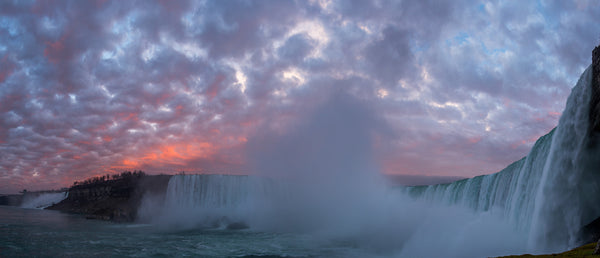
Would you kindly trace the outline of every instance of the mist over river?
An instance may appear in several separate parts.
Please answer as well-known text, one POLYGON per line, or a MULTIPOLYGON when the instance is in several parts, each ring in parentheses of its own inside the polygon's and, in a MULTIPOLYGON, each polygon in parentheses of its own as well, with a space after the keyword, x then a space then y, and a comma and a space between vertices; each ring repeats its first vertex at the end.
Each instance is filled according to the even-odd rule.
MULTIPOLYGON (((357 257, 366 255, 365 251, 348 242, 322 241, 306 235, 257 232, 248 230, 200 229, 175 231, 144 224, 115 223, 95 220, 89 220, 80 215, 67 214, 55 211, 0 206, 0 257, 113 257, 117 256, 140 257, 172 257, 176 256, 211 257, 277 256, 294 257, 357 257)), ((378 255, 370 252, 369 256, 378 255)))

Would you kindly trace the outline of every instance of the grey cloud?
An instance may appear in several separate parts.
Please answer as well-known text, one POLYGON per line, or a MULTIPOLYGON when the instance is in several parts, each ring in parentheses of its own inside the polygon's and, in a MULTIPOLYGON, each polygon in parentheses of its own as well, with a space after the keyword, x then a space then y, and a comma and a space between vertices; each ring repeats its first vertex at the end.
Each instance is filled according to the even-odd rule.
POLYGON ((395 85, 396 81, 405 76, 414 73, 414 58, 409 44, 410 36, 410 32, 401 30, 392 26, 388 26, 383 32, 383 38, 375 42, 366 49, 367 60, 370 62, 370 72, 376 75, 376 78, 381 80, 388 85, 395 85))
POLYGON ((293 63, 298 63, 302 61, 302 59, 308 55, 312 49, 314 44, 312 42, 309 37, 303 34, 297 34, 293 35, 287 39, 283 46, 278 49, 278 53, 279 57, 284 59, 293 63))
POLYGON ((209 20, 205 23, 199 37, 205 45, 209 47, 211 56, 215 57, 230 56, 238 57, 247 51, 262 48, 269 38, 277 38, 283 34, 287 26, 296 19, 299 13, 292 11, 296 8, 293 2, 289 1, 263 2, 250 2, 242 1, 238 2, 230 1, 217 1, 208 3, 207 9, 201 9, 201 13, 195 14, 201 17, 206 12, 215 12, 215 19, 209 20))

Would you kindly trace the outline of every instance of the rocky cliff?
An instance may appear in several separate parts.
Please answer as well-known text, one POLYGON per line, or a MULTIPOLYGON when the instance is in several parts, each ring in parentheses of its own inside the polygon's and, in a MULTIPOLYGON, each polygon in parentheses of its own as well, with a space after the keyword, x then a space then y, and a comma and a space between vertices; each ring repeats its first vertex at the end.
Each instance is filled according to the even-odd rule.
MULTIPOLYGON (((588 131, 589 141, 588 150, 591 154, 588 161, 589 170, 597 172, 600 167, 600 45, 595 47, 592 53, 592 89, 590 102, 589 121, 589 126, 588 131)), ((600 216, 581 229, 581 233, 580 233, 583 243, 597 241, 600 237, 600 216)))
POLYGON ((13 206, 20 206, 22 202, 23 196, 22 194, 12 194, 10 195, 1 195, 0 198, 0 205, 13 206))
MULTIPOLYGON (((590 110, 589 116, 590 120, 590 125, 589 130, 591 138, 599 138, 598 136, 600 133, 600 44, 592 52, 592 77, 593 75, 592 84, 592 90, 590 110)), ((593 141, 593 145, 597 145, 597 140, 593 141)))
POLYGON ((59 203, 49 207, 47 209, 57 210, 81 214, 85 214, 87 218, 95 219, 110 220, 120 222, 129 222, 135 220, 137 214, 137 210, 143 197, 148 194, 155 196, 164 196, 171 175, 142 175, 140 176, 132 176, 86 184, 75 185, 69 189, 67 198, 59 203))

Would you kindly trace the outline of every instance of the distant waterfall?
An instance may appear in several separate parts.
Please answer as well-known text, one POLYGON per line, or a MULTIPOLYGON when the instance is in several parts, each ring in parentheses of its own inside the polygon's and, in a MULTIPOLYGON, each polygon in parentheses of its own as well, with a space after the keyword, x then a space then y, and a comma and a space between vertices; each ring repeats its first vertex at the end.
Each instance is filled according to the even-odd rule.
POLYGON ((591 68, 588 68, 582 75, 577 84, 573 89, 557 127, 537 140, 527 157, 513 163, 498 173, 470 178, 447 184, 412 187, 407 187, 406 192, 415 198, 435 202, 468 207, 480 212, 491 210, 498 210, 516 227, 529 233, 531 248, 537 250, 562 250, 577 244, 578 234, 582 227, 600 216, 600 168, 597 161, 598 152, 587 147, 588 135, 588 117, 591 88, 591 68))
POLYGON ((68 194, 67 192, 60 192, 56 193, 52 193, 30 194, 25 195, 21 205, 22 208, 28 208, 43 209, 52 205, 58 203, 67 198, 68 194))

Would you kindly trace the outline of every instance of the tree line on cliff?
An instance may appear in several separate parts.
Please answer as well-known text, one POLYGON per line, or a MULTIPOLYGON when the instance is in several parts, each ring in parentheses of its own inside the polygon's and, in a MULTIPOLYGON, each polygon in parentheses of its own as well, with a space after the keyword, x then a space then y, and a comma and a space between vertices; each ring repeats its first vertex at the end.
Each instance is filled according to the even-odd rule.
POLYGON ((140 178, 146 175, 143 171, 139 170, 132 171, 125 171, 119 174, 114 174, 112 175, 108 174, 100 176, 91 177, 86 179, 82 181, 75 181, 71 187, 84 186, 95 185, 110 181, 117 181, 122 180, 126 181, 140 178))

